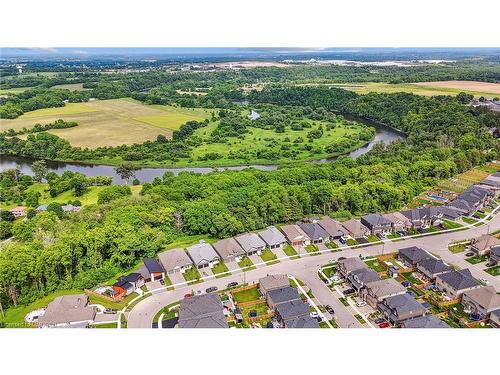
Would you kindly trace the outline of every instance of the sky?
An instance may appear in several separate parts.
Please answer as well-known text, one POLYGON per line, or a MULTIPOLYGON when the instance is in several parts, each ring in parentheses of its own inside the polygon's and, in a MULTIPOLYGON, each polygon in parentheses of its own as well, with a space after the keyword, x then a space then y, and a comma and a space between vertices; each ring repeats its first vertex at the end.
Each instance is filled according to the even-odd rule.
POLYGON ((460 0, 421 0, 414 2, 395 0, 341 0, 312 0, 302 1, 254 0, 250 1, 224 0, 205 1, 199 0, 181 1, 133 0, 87 0, 74 6, 66 0, 37 1, 25 0, 21 3, 11 1, 2 3, 2 32, 0 36, 0 46, 5 47, 137 47, 290 47, 305 46, 309 48, 342 47, 500 47, 499 17, 500 11, 500 0, 482 0, 478 4, 460 0))

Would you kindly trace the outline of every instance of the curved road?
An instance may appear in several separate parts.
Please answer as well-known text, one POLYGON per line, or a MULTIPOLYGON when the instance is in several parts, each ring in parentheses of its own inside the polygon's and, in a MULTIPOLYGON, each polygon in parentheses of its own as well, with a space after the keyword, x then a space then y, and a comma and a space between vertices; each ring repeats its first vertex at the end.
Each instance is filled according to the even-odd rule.
POLYGON ((473 226, 465 230, 444 233, 417 238, 412 238, 396 242, 388 241, 383 244, 368 246, 360 248, 351 248, 335 252, 326 252, 316 256, 303 255, 302 258, 293 260, 284 259, 279 263, 271 265, 262 265, 253 270, 244 273, 240 271, 231 271, 237 273, 218 279, 212 278, 191 286, 184 285, 176 286, 174 291, 168 291, 164 288, 153 292, 151 296, 139 301, 126 315, 129 328, 151 328, 152 320, 155 315, 162 307, 182 299, 185 294, 195 290, 204 290, 209 287, 216 286, 220 289, 225 289, 229 282, 236 281, 241 284, 245 282, 250 283, 257 283, 258 279, 269 274, 285 273, 296 277, 304 281, 311 289, 320 304, 329 304, 335 309, 337 321, 340 327, 360 327, 359 323, 322 282, 317 275, 318 268, 328 263, 329 260, 362 255, 363 257, 380 255, 386 253, 394 252, 398 249, 411 246, 419 246, 442 258, 445 262, 461 269, 468 268, 475 277, 488 280, 490 284, 500 291, 500 279, 484 272, 481 266, 473 265, 465 261, 462 254, 454 254, 448 251, 447 245, 451 242, 471 239, 500 229, 500 216, 497 211, 491 220, 478 227, 473 226))

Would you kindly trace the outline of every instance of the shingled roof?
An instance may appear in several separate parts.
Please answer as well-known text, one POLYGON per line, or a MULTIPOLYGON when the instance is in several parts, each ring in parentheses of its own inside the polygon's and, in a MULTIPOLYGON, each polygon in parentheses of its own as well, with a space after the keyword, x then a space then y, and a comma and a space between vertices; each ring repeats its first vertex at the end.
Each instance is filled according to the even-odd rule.
POLYGON ((206 295, 195 296, 186 298, 180 303, 179 312, 179 319, 178 324, 179 328, 227 328, 228 326, 223 311, 223 307, 219 294, 204 294, 206 295))
POLYGON ((462 269, 462 270, 445 273, 437 276, 440 279, 449 285, 455 290, 461 290, 471 288, 480 285, 478 281, 472 276, 471 272, 467 269, 462 269))

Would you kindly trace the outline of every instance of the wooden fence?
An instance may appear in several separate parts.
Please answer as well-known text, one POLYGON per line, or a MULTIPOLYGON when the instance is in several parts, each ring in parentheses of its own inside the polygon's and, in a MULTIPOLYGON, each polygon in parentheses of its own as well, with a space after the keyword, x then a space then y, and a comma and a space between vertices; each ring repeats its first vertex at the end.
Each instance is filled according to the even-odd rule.
POLYGON ((269 319, 273 317, 274 316, 274 312, 271 312, 263 315, 261 315, 254 317, 249 317, 248 320, 249 323, 254 323, 252 322, 258 321, 264 319, 269 319))
POLYGON ((259 298, 259 299, 251 301, 239 303, 237 305, 238 307, 243 308, 252 306, 264 303, 266 303, 266 300, 263 298, 259 298))
POLYGON ((232 294, 243 291, 258 287, 258 284, 250 284, 248 285, 240 286, 240 287, 232 289, 230 291, 232 294))
POLYGON ((95 291, 85 289, 87 290, 84 290, 86 294, 91 295, 108 300, 110 302, 120 302, 124 299, 123 296, 122 296, 115 298, 110 297, 102 294, 96 293, 95 291))

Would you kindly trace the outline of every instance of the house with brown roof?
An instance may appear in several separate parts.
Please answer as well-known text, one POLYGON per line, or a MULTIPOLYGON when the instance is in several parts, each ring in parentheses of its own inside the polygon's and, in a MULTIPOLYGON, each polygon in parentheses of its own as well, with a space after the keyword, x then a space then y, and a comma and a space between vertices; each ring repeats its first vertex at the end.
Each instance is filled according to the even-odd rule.
POLYGON ((263 278, 259 279, 259 289, 262 295, 266 297, 270 290, 284 288, 290 286, 290 283, 287 275, 283 274, 276 274, 274 275, 269 275, 263 278))
POLYGON ((348 258, 342 259, 337 262, 337 267, 338 271, 343 277, 347 279, 348 276, 353 272, 357 270, 364 269, 368 269, 368 266, 358 257, 352 257, 348 258))
POLYGON ((489 318, 491 313, 496 310, 500 309, 500 295, 496 293, 495 287, 491 286, 483 287, 467 291, 463 293, 461 302, 464 308, 464 311, 468 313, 477 314, 481 319, 485 319, 489 318))
POLYGON ((471 241, 471 250, 475 252, 479 255, 484 255, 489 254, 493 247, 500 247, 500 240, 493 236, 485 234, 471 241))
POLYGON ((391 222, 392 226, 392 230, 396 232, 401 231, 406 231, 412 227, 412 225, 411 220, 399 212, 395 212, 393 213, 383 214, 382 216, 386 219, 391 222))
POLYGON ((87 295, 83 294, 78 294, 74 295, 65 295, 57 297, 47 306, 43 315, 38 318, 38 327, 70 327, 73 325, 84 326, 92 323, 96 315, 96 311, 94 307, 89 306, 89 299, 87 295))
POLYGON ((223 262, 239 262, 246 254, 245 250, 241 246, 235 239, 231 237, 232 238, 223 239, 214 243, 213 246, 218 255, 220 256, 223 262))
POLYGON ((330 240, 337 239, 345 235, 344 230, 340 222, 337 221, 332 219, 328 216, 324 216, 319 220, 316 222, 329 234, 330 240))
POLYGON ((290 245, 298 247, 305 246, 309 245, 311 241, 305 232, 297 225, 285 225, 281 227, 281 230, 290 245))
POLYGON ((379 303, 383 302, 386 298, 406 293, 406 288, 402 286, 399 282, 392 278, 386 279, 378 280, 366 283, 364 288, 361 289, 360 293, 360 297, 371 306, 375 309, 379 303))
POLYGON ((343 228, 346 234, 355 239, 357 238, 361 238, 369 235, 370 234, 370 230, 358 220, 354 219, 352 219, 341 223, 343 228))

